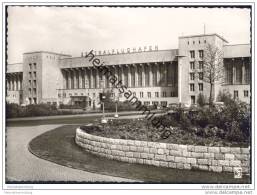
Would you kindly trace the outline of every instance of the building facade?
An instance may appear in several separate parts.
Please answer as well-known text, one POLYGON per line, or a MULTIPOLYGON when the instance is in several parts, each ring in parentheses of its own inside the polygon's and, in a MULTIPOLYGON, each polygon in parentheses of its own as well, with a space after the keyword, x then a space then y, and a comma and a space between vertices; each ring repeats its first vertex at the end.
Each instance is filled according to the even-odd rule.
MULTIPOLYGON (((208 98, 210 91, 210 85, 202 80, 204 52, 207 44, 213 45, 223 53, 224 76, 224 81, 215 83, 213 93, 215 100, 219 91, 227 91, 240 100, 250 103, 251 59, 250 44, 240 45, 229 45, 225 39, 216 34, 204 34, 206 35, 187 36, 179 37, 179 44, 178 49, 164 50, 154 50, 143 52, 134 52, 114 54, 102 55, 97 56, 119 80, 132 91, 133 95, 137 97, 144 105, 157 105, 166 106, 172 103, 196 104, 197 96, 201 93, 208 98)), ((6 101, 11 103, 24 104, 53 103, 52 104, 75 104, 90 108, 100 107, 99 94, 105 91, 110 91, 114 99, 125 102, 126 98, 115 89, 106 75, 99 71, 89 60, 85 58, 85 53, 80 57, 74 57, 67 55, 43 51, 23 53, 23 62, 16 64, 8 64, 6 72, 6 101)))

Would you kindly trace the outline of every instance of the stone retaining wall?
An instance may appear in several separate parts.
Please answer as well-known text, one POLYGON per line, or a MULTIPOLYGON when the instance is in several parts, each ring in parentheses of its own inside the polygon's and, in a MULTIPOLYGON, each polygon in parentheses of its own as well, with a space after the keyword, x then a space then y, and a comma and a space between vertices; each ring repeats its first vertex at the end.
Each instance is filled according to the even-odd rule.
POLYGON ((152 142, 132 140, 115 139, 102 137, 89 134, 77 127, 75 141, 80 146, 89 152, 111 159, 132 163, 137 163, 157 166, 184 169, 195 169, 218 172, 233 172, 235 168, 240 167, 242 168, 243 173, 249 173, 250 161, 250 153, 249 148, 231 147, 214 147, 202 146, 186 145, 152 142))

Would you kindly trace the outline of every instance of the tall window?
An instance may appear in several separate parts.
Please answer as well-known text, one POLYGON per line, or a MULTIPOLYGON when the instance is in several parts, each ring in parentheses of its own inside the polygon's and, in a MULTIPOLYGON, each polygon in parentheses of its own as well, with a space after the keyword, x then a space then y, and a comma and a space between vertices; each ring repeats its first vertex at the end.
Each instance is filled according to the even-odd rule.
POLYGON ((151 92, 147 92, 147 97, 150 98, 151 98, 151 92))
POLYGON ((195 62, 190 62, 190 69, 193 70, 195 69, 195 62))
POLYGON ((250 78, 251 74, 250 76, 250 70, 249 66, 246 66, 245 69, 245 80, 246 84, 249 84, 250 82, 250 78))
POLYGON ((32 64, 29 64, 29 68, 31 71, 32 67, 32 64))
POLYGON ((195 51, 191 50, 193 51, 190 51, 190 56, 191 58, 195 58, 195 51))
POLYGON ((36 77, 36 72, 33 72, 34 76, 35 79, 36 77))
POLYGON ((195 91, 194 86, 194 84, 190 84, 190 91, 195 91))
POLYGON ((199 61, 199 69, 202 70, 203 68, 203 61, 199 61))
POLYGON ((244 97, 248 97, 249 95, 249 91, 248 90, 244 90, 244 97))
POLYGON ((35 70, 37 68, 37 64, 35 63, 33 63, 34 67, 35 70))
POLYGON ((238 90, 234 90, 234 99, 238 98, 238 90))
POLYGON ((143 92, 140 92, 140 98, 143 98, 143 92))
POLYGON ((159 97, 159 92, 155 92, 155 97, 159 97))
POLYGON ((199 72, 199 80, 203 80, 203 72, 199 72))
POLYGON ((163 92, 163 97, 166 97, 166 91, 163 92))
POLYGON ((203 91, 203 83, 199 83, 198 86, 199 84, 199 91, 203 91))
POLYGON ((194 73, 190 73, 190 80, 194 80, 195 78, 195 74, 194 73))
POLYGON ((203 58, 204 56, 204 51, 203 50, 199 50, 199 58, 203 58))

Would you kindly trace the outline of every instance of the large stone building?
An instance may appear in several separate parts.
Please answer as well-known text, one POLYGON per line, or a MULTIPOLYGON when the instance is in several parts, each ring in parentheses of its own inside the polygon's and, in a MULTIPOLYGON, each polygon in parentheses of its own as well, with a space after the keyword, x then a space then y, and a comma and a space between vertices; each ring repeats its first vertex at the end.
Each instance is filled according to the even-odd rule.
MULTIPOLYGON (((203 94, 208 98, 210 92, 210 88, 209 84, 203 81, 203 59, 207 43, 213 45, 223 53, 223 63, 225 72, 223 82, 219 82, 215 83, 213 92, 216 100, 218 92, 226 90, 235 97, 250 104, 251 60, 250 44, 229 45, 225 39, 216 34, 205 34, 203 35, 187 36, 179 37, 179 44, 178 49, 162 50, 155 49, 148 51, 136 51, 124 53, 108 54, 96 55, 133 93, 144 105, 151 105, 155 104, 166 106, 171 103, 178 103, 195 104, 199 93, 203 94)), ((93 66, 92 62, 85 58, 85 54, 80 57, 74 57, 67 55, 43 51, 36 51, 23 54, 23 62, 15 64, 8 64, 6 72, 6 84, 7 90, 6 97, 6 101, 21 104, 35 104, 42 103, 65 104, 80 104, 81 106, 90 108, 99 106, 99 93, 109 90, 115 98, 124 101, 125 97, 112 87, 110 80, 93 66)))

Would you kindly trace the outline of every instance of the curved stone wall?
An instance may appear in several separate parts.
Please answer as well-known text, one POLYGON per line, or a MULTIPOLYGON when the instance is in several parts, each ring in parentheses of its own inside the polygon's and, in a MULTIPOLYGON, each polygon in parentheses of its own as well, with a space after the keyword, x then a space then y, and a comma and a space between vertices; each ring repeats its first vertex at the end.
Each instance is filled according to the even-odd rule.
POLYGON ((181 169, 194 169, 218 172, 233 172, 235 168, 242 168, 243 173, 249 173, 250 161, 250 153, 249 148, 231 147, 214 147, 202 146, 186 145, 163 143, 132 140, 115 139, 102 137, 89 134, 77 127, 75 142, 87 151, 107 158, 131 163, 135 163, 166 167, 181 169))

